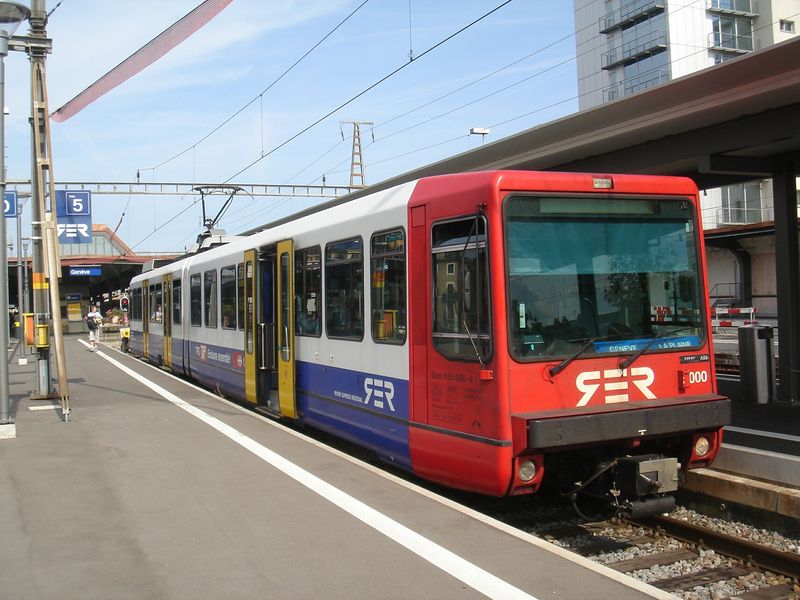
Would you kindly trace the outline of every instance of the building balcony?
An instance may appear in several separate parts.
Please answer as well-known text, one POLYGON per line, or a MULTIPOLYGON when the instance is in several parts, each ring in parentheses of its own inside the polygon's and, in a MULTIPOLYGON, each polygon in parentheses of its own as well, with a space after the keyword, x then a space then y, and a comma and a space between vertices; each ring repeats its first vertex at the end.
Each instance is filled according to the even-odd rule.
POLYGON ((753 51, 753 37, 748 35, 738 35, 730 33, 711 32, 708 37, 709 43, 709 49, 714 50, 738 54, 744 54, 753 51))
POLYGON ((758 15, 758 7, 757 0, 706 0, 706 7, 708 11, 718 14, 732 15, 754 17, 758 15))
POLYGON ((599 19, 599 25, 600 33, 606 34, 612 31, 626 27, 645 20, 656 14, 664 11, 665 7, 665 0, 635 0, 604 16, 599 19))
POLYGON ((710 229, 731 226, 753 224, 774 220, 774 210, 771 205, 757 208, 714 207, 703 210, 704 229, 710 229))
POLYGON ((666 50, 667 46, 667 36, 665 31, 655 31, 646 35, 624 44, 601 55, 601 68, 607 70, 612 69, 621 65, 631 64, 646 57, 666 50))
POLYGON ((603 91, 603 102, 609 102, 630 94, 642 91, 648 88, 667 82, 669 79, 669 72, 664 69, 657 69, 616 83, 603 91))

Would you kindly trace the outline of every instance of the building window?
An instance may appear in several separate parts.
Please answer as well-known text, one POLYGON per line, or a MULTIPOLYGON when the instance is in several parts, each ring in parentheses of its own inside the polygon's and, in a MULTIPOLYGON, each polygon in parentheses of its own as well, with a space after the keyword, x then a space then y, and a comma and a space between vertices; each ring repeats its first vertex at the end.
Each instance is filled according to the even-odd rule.
POLYGON ((181 325, 181 305, 182 301, 181 294, 181 279, 177 278, 172 281, 172 319, 174 325, 181 325))
POLYGON ((321 251, 319 247, 296 251, 294 260, 295 278, 294 282, 296 319, 295 324, 295 332, 299 335, 320 336, 321 332, 321 260, 321 251))
POLYGON ((713 11, 717 10, 725 12, 732 12, 754 14, 756 8, 754 5, 753 0, 711 0, 709 8, 713 11))
POLYGON ((737 17, 717 15, 712 15, 713 40, 712 44, 714 47, 739 52, 748 52, 753 50, 752 23, 752 19, 745 17, 737 17))
POLYGON ((374 235, 371 244, 371 293, 372 335, 374 340, 379 343, 404 344, 406 337, 406 296, 405 273, 405 241, 403 229, 399 229, 374 235))
POLYGON ((791 34, 795 33, 795 25, 794 21, 780 20, 779 26, 781 32, 787 33, 791 33, 791 34))
POLYGON ((221 268, 220 277, 220 289, 222 313, 222 329, 236 329, 237 301, 236 291, 237 293, 236 267, 232 265, 221 268))
POLYGON ((759 182, 747 182, 749 183, 731 185, 721 188, 722 200, 722 223, 727 224, 746 224, 762 222, 771 218, 762 207, 761 196, 761 187, 759 182))
POLYGON ((356 340, 363 339, 364 308, 363 289, 363 243, 360 237, 326 245, 325 286, 325 308, 326 332, 329 337, 356 340))
POLYGON ((485 361, 491 352, 488 290, 489 292, 486 234, 486 223, 484 217, 476 215, 469 218, 434 225, 432 229, 433 326, 432 331, 434 347, 446 357, 460 359, 485 361), (455 273, 450 273, 449 264, 455 264, 455 273))
POLYGON ((204 323, 207 328, 217 328, 217 274, 216 270, 209 270, 204 273, 203 283, 204 291, 204 323))
POLYGON ((202 295, 201 274, 194 274, 190 276, 190 311, 191 325, 196 326, 202 326, 202 295))

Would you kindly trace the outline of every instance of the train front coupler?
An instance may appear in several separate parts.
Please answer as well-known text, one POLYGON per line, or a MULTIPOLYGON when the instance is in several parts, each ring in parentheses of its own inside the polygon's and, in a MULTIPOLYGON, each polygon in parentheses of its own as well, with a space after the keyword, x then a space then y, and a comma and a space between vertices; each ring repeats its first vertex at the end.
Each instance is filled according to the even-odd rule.
POLYGON ((592 520, 579 506, 581 497, 591 499, 594 505, 605 503, 607 511, 628 518, 640 518, 670 511, 675 505, 675 499, 672 494, 677 491, 679 464, 676 458, 651 454, 634 456, 624 456, 599 465, 594 474, 584 482, 577 484, 570 494, 574 508, 583 519, 592 520))

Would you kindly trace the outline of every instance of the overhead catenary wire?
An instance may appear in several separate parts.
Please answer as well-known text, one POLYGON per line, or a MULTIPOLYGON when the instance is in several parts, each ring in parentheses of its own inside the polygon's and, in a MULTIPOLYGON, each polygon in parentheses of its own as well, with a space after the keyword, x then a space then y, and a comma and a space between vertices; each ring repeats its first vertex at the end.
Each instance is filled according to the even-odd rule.
MULTIPOLYGON (((193 144, 180 152, 165 160, 153 166, 142 169, 140 170, 155 170, 167 164, 192 150, 226 125, 254 103, 258 100, 262 100, 263 96, 312 53, 334 33, 356 14, 370 0, 363 0, 359 5, 344 18, 290 66, 286 69, 265 88, 257 95, 193 144)), ((262 154, 263 152, 263 130, 262 132, 262 154)))
MULTIPOLYGON (((587 90, 583 93, 559 100, 549 104, 503 120, 488 126, 493 129, 547 110, 578 100, 582 97, 587 96, 599 91, 599 89, 587 90)), ((379 165, 430 149, 446 145, 470 137, 466 134, 460 134, 460 135, 436 142, 398 154, 385 158, 371 161, 371 165, 379 165)), ((407 131, 436 119, 449 115, 453 112, 493 95, 492 93, 448 111, 442 113, 434 117, 395 132, 383 135, 379 141, 382 142, 394 136, 407 131)), ((342 173, 347 173, 347 168, 340 171, 335 170, 349 161, 349 157, 340 161, 335 165, 325 170, 325 173, 330 175, 342 173)), ((265 210, 259 212, 259 214, 265 214, 286 203, 288 200, 280 200, 265 210)), ((562 62, 547 69, 545 71, 551 70, 556 67, 562 66, 576 59, 573 58, 562 62)), ((696 46, 697 50, 694 55, 708 51, 707 46, 696 46)), ((604 45, 601 39, 600 43, 596 43, 587 52, 591 52, 604 45)), ((690 5, 685 5, 677 10, 681 10, 688 8, 699 10, 696 6, 690 5)), ((758 28, 757 31, 771 27, 775 23, 769 23, 758 28)), ((572 34, 550 44, 551 45, 566 40, 574 34, 572 34)), ((376 125, 375 128, 395 120, 396 117, 376 125)), ((494 93, 499 93, 508 89, 515 85, 511 84, 494 93)), ((796 18, 799 13, 783 18, 796 18)), ((373 146, 375 143, 365 145, 365 149, 373 146)), ((458 89, 460 90, 469 87, 470 83, 458 89)), ((417 109, 405 112, 403 116, 415 111, 417 109)), ((318 181, 319 177, 308 183, 312 184, 318 181)), ((433 101, 420 106, 426 106, 433 102, 433 101)), ((525 80, 530 79, 536 75, 525 78, 525 80)), ((503 69, 497 69, 494 73, 501 71, 503 69)), ((586 79, 586 77, 581 77, 579 81, 586 79)), ((440 97, 445 97, 452 94, 446 94, 440 97)), ((253 215, 249 215, 251 221, 253 215)))
MULTIPOLYGON (((589 25, 575 32, 555 40, 528 54, 435 99, 427 102, 375 126, 375 128, 385 125, 465 89, 496 74, 576 36, 577 34, 595 26, 589 25)), ((382 136, 382 141, 451 114, 532 79, 545 73, 574 61, 577 57, 570 58, 493 92, 427 119, 395 132, 382 136)), ((449 139, 431 144, 387 158, 370 162, 374 165, 382 164, 433 148, 449 144, 469 136, 459 135, 449 139)), ((582 95, 577 95, 569 98, 562 99, 550 104, 500 122, 489 127, 494 128, 567 103, 579 99, 582 95)), ((258 215, 265 215, 286 204, 291 199, 282 199, 271 204, 268 208, 258 211, 258 215)), ((323 172, 330 174, 343 173, 347 170, 336 171, 339 167, 349 161, 349 156, 323 172)), ((592 52, 605 44, 603 40, 594 39, 590 42, 582 42, 581 47, 591 42, 592 46, 583 53, 592 52)), ((677 10, 696 7, 687 5, 677 10)), ((241 218, 230 223, 242 222, 241 218)), ((316 183, 321 177, 317 177, 312 183, 316 183)), ((583 95, 587 95, 597 90, 592 90, 583 95)), ((365 149, 375 144, 366 144, 365 149)), ((252 212, 248 217, 252 219, 252 212)))
MULTIPOLYGON (((500 4, 441 40, 421 53, 413 62, 408 62, 395 69, 332 110, 283 142, 266 152, 221 183, 225 184, 246 171, 265 158, 299 137, 335 113, 403 70, 409 65, 418 62, 419 59, 440 47, 512 2, 512 0, 506 0, 500 4)), ((135 249, 161 228, 159 227, 133 246, 135 249)), ((164 223, 162 227, 167 225, 186 212, 188 207, 164 223)))
POLYGON ((514 0, 506 0, 500 4, 447 37, 441 40, 421 53, 415 60, 405 63, 384 76, 306 127, 270 150, 270 151, 259 157, 225 180, 224 184, 243 173, 262 160, 293 141, 332 115, 403 70, 407 67, 475 25, 513 1, 514 0))
MULTIPOLYGON (((587 90, 583 94, 577 95, 562 99, 544 106, 538 107, 533 110, 499 121, 491 126, 492 128, 506 125, 512 122, 529 116, 570 102, 580 98, 581 96, 597 92, 600 88, 587 90)), ((429 149, 449 144, 456 141, 465 139, 468 137, 465 133, 445 140, 424 145, 425 146, 374 161, 370 164, 381 164, 429 149)), ((578 47, 585 48, 589 45, 589 49, 583 52, 579 52, 578 56, 595 50, 600 46, 604 45, 603 39, 595 40, 594 39, 590 42, 586 41, 580 43, 578 47)), ((284 199, 271 204, 266 210, 267 213, 275 209, 276 205, 284 205, 288 200, 284 199)), ((335 170, 339 165, 321 171, 329 175, 337 173, 335 170)), ((571 34, 547 45, 550 46, 570 38, 576 34, 571 34)), ((696 54, 709 51, 706 46, 697 46, 697 50, 696 54)), ((333 150, 333 147, 313 162, 316 163, 333 150)), ((385 138, 413 128, 413 126, 403 130, 381 137, 385 138)), ((701 10, 693 5, 687 5, 678 9, 679 10, 686 8, 701 10)), ((398 119, 395 117, 375 126, 377 127, 398 119)), ((449 110, 436 117, 439 118, 450 113, 449 110)), ((763 29, 771 26, 771 24, 767 24, 757 29, 763 29)), ((421 106, 427 106, 435 101, 431 101, 421 106)), ((349 158, 338 163, 343 165, 349 158)), ((413 111, 406 111, 403 116, 413 112, 413 111)), ((453 94, 446 94, 440 97, 446 97, 453 94)), ((252 213, 250 213, 249 218, 252 222, 252 213)), ((314 181, 318 181, 321 177, 318 177, 310 183, 314 181)), ((585 77, 580 77, 578 81, 585 79, 585 77)), ((334 148, 342 143, 337 142, 334 148)), ((526 55, 529 57, 537 53, 535 52, 530 55, 526 55)), ((302 172, 308 168, 308 166, 300 171, 302 172)), ((179 216, 178 215, 169 221, 170 222, 179 216)), ((461 90, 469 85, 460 87, 461 90)), ((184 209, 180 214, 185 213, 184 209)), ((564 64, 569 61, 564 61, 564 64)), ((485 76, 479 79, 485 78, 485 76)))

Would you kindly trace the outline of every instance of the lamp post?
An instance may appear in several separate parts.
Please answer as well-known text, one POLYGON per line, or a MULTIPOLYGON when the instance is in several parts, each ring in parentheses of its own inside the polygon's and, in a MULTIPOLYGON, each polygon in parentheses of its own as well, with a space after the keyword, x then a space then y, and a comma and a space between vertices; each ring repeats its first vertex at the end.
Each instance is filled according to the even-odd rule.
POLYGON ((485 138, 485 136, 491 133, 491 128, 486 128, 474 127, 469 130, 470 135, 477 135, 481 136, 481 145, 483 145, 485 138))
MULTIPOLYGON (((0 427, 5 427, 7 437, 14 437, 15 433, 10 410, 8 364, 9 319, 8 306, 8 272, 6 242, 6 226, 4 218, 0 231, 0 266, 3 270, 0 274, 0 427)), ((19 25, 30 17, 30 9, 16 2, 0 1, 0 107, 5 106, 5 73, 4 60, 8 53, 9 38, 13 35, 19 25)), ((4 152, 0 152, 0 197, 4 197, 6 188, 4 152)), ((0 114, 0 149, 4 148, 5 141, 4 122, 4 115, 0 114)))

